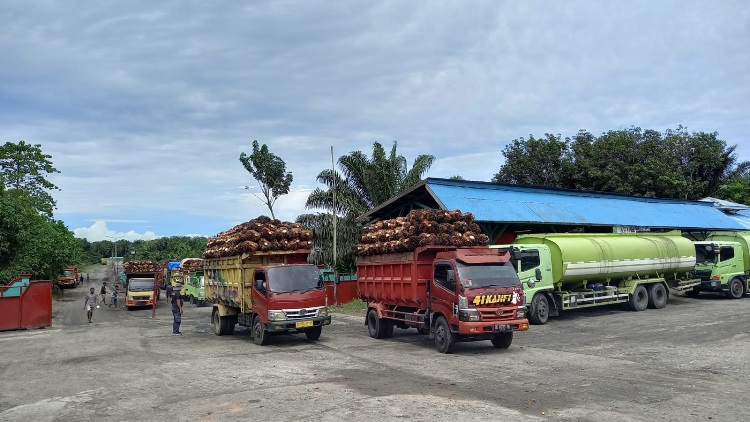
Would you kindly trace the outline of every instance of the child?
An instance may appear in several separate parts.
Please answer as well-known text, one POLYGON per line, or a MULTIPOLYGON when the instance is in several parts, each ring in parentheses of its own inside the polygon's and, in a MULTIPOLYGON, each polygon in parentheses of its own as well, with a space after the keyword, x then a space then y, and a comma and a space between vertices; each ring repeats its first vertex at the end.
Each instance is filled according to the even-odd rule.
POLYGON ((115 290, 112 291, 111 302, 108 307, 110 307, 113 305, 115 306, 115 310, 118 310, 118 305, 117 301, 119 290, 119 286, 116 286, 115 290))

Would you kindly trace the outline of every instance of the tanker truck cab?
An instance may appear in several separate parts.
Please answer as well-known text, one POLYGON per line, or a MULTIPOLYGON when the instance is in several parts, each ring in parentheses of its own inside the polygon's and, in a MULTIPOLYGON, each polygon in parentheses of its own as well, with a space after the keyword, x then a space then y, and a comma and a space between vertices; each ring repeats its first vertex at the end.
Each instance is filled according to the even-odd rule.
POLYGON ((530 246, 526 245, 515 245, 516 269, 523 288, 525 301, 529 309, 529 321, 535 324, 545 324, 550 316, 559 316, 558 302, 553 294, 554 284, 552 276, 551 258, 549 246, 543 245, 530 246))
POLYGON ((738 299, 744 297, 748 290, 748 280, 743 247, 739 242, 723 241, 717 241, 695 242, 696 256, 696 265, 693 273, 695 277, 700 278, 701 283, 691 291, 686 292, 687 296, 696 297, 701 291, 712 292, 723 292, 729 298, 738 299))
POLYGON ((270 335, 288 333, 304 333, 309 340, 316 340, 320 337, 323 325, 329 325, 331 321, 327 304, 327 295, 317 267, 309 264, 296 264, 254 268, 252 276, 253 284, 251 289, 252 313, 242 313, 237 317, 240 325, 250 326, 255 342, 262 345, 267 343, 270 335))

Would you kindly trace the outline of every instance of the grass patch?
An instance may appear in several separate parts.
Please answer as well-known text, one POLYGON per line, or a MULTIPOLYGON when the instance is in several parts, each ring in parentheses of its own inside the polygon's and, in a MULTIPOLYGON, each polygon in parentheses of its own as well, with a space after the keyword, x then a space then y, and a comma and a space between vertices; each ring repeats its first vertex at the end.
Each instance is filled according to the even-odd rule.
POLYGON ((363 315, 367 309, 367 303, 360 299, 356 299, 348 303, 335 305, 330 307, 331 311, 341 313, 357 315, 363 315))

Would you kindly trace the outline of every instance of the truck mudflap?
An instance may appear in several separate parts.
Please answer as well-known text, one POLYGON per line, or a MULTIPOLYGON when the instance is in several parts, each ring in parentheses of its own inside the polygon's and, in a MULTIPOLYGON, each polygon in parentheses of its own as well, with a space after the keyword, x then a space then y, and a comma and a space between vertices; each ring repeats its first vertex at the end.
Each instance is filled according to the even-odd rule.
POLYGON ((330 325, 331 321, 331 316, 325 317, 318 317, 299 320, 275 321, 269 321, 267 325, 267 331, 270 333, 280 333, 292 331, 303 331, 308 328, 319 327, 326 325, 330 325))
POLYGON ((529 324, 527 319, 518 319, 516 320, 506 320, 494 321, 490 324, 486 322, 461 322, 458 326, 457 334, 468 336, 474 336, 486 334, 495 334, 512 331, 527 331, 529 328, 529 324))

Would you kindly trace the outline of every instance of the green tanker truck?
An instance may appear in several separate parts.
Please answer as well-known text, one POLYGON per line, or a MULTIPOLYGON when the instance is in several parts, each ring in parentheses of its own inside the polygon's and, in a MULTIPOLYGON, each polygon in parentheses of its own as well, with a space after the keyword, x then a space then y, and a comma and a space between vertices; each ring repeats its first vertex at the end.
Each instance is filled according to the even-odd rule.
POLYGON ((750 289, 748 282, 750 278, 750 231, 739 232, 713 233, 703 241, 694 242, 696 253, 696 263, 694 275, 702 280, 700 285, 686 292, 687 296, 695 297, 699 295, 701 291, 714 292, 723 292, 728 298, 737 299, 744 297, 750 289))
POLYGON ((516 269, 523 284, 526 301, 529 307, 529 320, 535 324, 545 324, 550 316, 556 316, 565 310, 624 303, 633 311, 642 311, 648 308, 660 309, 666 306, 669 294, 667 289, 688 290, 700 284, 700 280, 690 276, 696 261, 694 244, 677 232, 658 234, 532 234, 519 236, 511 245, 519 251, 516 269))

